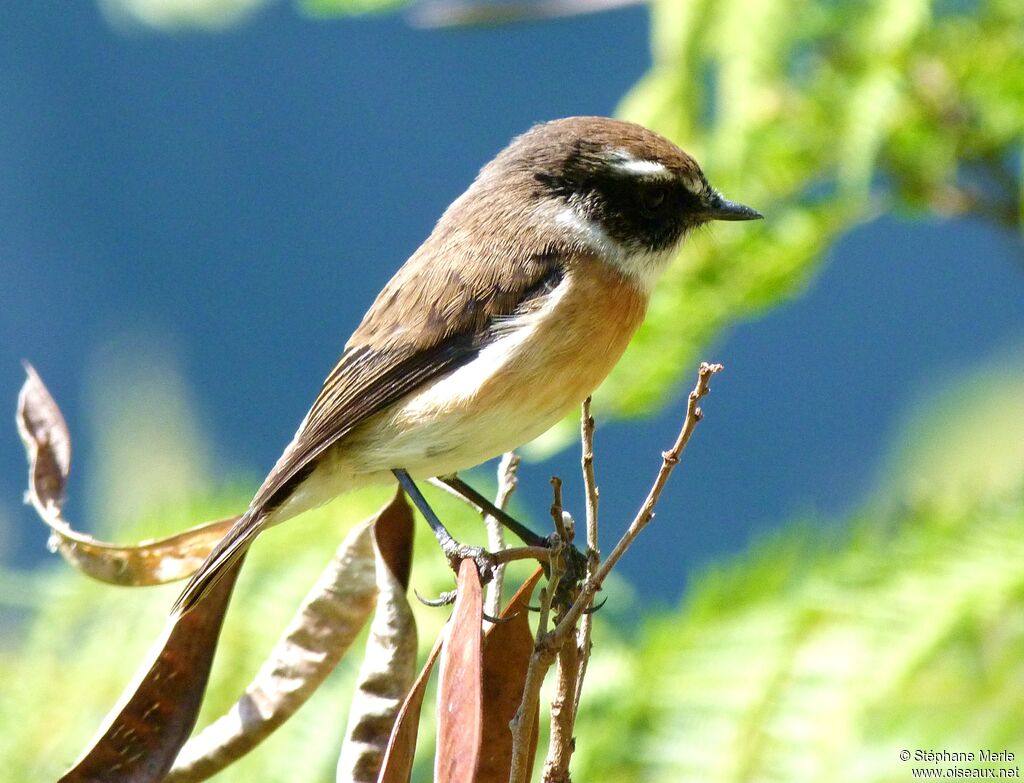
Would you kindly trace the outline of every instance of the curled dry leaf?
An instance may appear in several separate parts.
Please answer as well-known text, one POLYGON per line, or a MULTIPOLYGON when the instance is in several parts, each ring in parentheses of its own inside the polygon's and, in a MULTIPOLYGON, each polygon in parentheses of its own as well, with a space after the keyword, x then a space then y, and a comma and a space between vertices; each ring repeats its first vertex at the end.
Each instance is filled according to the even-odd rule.
POLYGON ((26 363, 27 377, 19 395, 17 415, 18 430, 26 450, 29 463, 29 499, 42 519, 51 529, 50 546, 75 568, 98 580, 120 585, 133 586, 161 584, 190 576, 237 519, 233 517, 204 524, 168 538, 144 541, 136 545, 119 545, 103 542, 74 530, 62 515, 66 485, 70 469, 71 445, 67 426, 59 408, 33 367, 26 363))
POLYGON ((460 565, 457 596, 442 652, 437 701, 438 726, 434 778, 445 783, 469 783, 474 780, 479 761, 482 731, 482 588, 475 563, 470 559, 463 559, 460 565))
POLYGON ((401 706, 389 739, 378 783, 408 783, 411 777, 423 699, 429 679, 444 642, 445 635, 443 631, 438 637, 424 665, 401 706))
POLYGON ((60 783, 151 783, 162 780, 194 727, 207 683, 217 641, 234 584, 244 558, 237 562, 193 611, 171 619, 142 667, 106 720, 90 746, 70 770, 60 779, 60 783))
POLYGON ((378 598, 373 533, 375 523, 384 522, 387 529, 411 515, 403 498, 397 495, 376 516, 353 529, 339 548, 331 563, 310 591, 299 610, 244 694, 228 713, 205 728, 184 747, 167 779, 167 783, 183 783, 205 779, 248 752, 291 716, 309 697, 336 666, 366 623, 378 598))
POLYGON ((336 779, 340 783, 351 781, 371 783, 377 780, 396 718, 416 675, 417 630, 412 610, 406 597, 411 566, 413 539, 413 516, 400 491, 392 503, 377 519, 374 528, 378 598, 355 693, 350 707, 346 735, 339 757, 336 779))
MULTIPOLYGON (((530 628, 528 610, 530 599, 544 570, 539 567, 519 589, 502 614, 508 621, 491 626, 486 634, 483 649, 483 713, 480 763, 475 778, 476 783, 505 783, 509 778, 512 756, 512 735, 509 725, 515 715, 521 701, 530 659, 534 649, 534 639, 530 628)), ((539 723, 539 711, 534 711, 531 758, 535 758, 539 723)))
POLYGON ((27 377, 20 391, 18 400, 17 421, 19 433, 28 452, 29 462, 29 491, 31 500, 42 515, 59 514, 64 502, 66 483, 70 470, 71 449, 69 433, 62 413, 33 367, 25 362, 27 377))

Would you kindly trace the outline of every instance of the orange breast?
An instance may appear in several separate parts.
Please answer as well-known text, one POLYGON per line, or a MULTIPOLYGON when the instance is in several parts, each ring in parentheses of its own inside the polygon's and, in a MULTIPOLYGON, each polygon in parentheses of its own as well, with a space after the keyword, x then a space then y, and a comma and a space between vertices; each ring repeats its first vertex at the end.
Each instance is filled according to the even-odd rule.
POLYGON ((632 281, 605 263, 586 257, 575 260, 551 303, 524 319, 530 324, 516 327, 513 338, 500 338, 481 352, 480 356, 367 421, 339 444, 336 454, 349 474, 366 474, 401 466, 417 476, 441 475, 470 467, 536 438, 568 413, 596 388, 616 364, 644 315, 648 298, 632 281))
POLYGON ((648 297, 634 283, 609 265, 590 257, 576 259, 568 271, 571 279, 567 291, 551 314, 537 324, 528 342, 503 368, 480 387, 476 403, 484 408, 520 409, 522 414, 532 413, 541 417, 552 416, 552 423, 581 402, 602 382, 620 358, 645 314, 648 297))

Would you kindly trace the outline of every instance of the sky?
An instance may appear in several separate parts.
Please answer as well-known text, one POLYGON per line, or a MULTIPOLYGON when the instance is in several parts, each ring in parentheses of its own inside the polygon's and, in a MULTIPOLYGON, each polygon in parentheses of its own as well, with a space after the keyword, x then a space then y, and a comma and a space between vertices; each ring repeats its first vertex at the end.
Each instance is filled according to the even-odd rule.
MULTIPOLYGON (((0 564, 26 566, 45 558, 45 532, 22 501, 26 467, 12 420, 23 358, 33 361, 65 411, 76 447, 72 489, 74 518, 89 523, 87 492, 97 473, 89 379, 103 356, 136 338, 175 357, 219 475, 263 476, 286 444, 352 329, 382 284, 424 238, 443 209, 510 138, 538 121, 576 114, 608 114, 649 65, 646 12, 640 7, 556 23, 442 32, 411 29, 400 16, 323 21, 305 19, 280 2, 227 32, 166 34, 112 28, 93 4, 42 1, 0 4, 0 398, 11 414, 0 418, 0 564)), ((842 237, 804 295, 726 333, 702 355, 727 365, 705 406, 706 416, 653 524, 621 566, 644 594, 674 599, 697 570, 800 514, 837 520, 868 496, 912 406, 958 378, 1024 356, 1024 250, 1019 239, 970 220, 909 222, 885 216, 842 237)), ((682 416, 681 392, 662 413, 647 420, 603 425, 598 433, 599 470, 608 483, 601 502, 607 540, 624 526, 642 499, 682 416)), ((569 499, 580 497, 576 454, 574 450, 525 469, 520 501, 534 519, 544 519, 551 472, 565 477, 569 499)))

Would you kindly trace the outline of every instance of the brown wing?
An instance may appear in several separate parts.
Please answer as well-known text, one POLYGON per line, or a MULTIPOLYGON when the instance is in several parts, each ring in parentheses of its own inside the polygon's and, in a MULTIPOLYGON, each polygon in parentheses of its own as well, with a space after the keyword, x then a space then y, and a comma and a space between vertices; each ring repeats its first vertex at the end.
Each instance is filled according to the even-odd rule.
POLYGON ((563 256, 558 253, 544 253, 521 260, 499 281, 494 270, 479 267, 471 274, 447 265, 433 270, 416 255, 394 276, 375 301, 324 384, 293 441, 255 495, 250 507, 214 550, 185 587, 173 610, 187 612, 213 585, 227 566, 243 553, 258 534, 268 513, 281 504, 313 469, 319 456, 368 418, 432 380, 472 360, 495 335, 502 321, 533 306, 558 285, 564 275, 563 256))
POLYGON ((340 360, 325 381, 295 440, 256 494, 252 506, 269 509, 284 501, 319 455, 366 419, 423 385, 470 361, 494 337, 494 324, 525 309, 556 287, 563 274, 562 258, 556 254, 545 254, 531 258, 516 267, 516 274, 498 284, 482 271, 471 277, 460 270, 442 269, 440 273, 418 266, 404 267, 385 287, 350 340, 340 360))

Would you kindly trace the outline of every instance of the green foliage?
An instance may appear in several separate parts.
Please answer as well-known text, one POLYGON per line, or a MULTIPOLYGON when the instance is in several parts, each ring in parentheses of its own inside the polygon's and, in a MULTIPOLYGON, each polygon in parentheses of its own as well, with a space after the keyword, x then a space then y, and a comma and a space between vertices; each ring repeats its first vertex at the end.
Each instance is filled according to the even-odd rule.
POLYGON ((768 218, 761 225, 713 225, 711 237, 696 237, 686 247, 657 290, 650 315, 623 361, 601 391, 601 412, 637 413, 659 405, 694 364, 699 351, 723 328, 799 292, 835 239, 853 226, 891 208, 909 214, 976 214, 1016 229, 1022 217, 1019 154, 1024 139, 1024 5, 1016 0, 984 0, 959 4, 906 0, 836 3, 807 0, 687 0, 658 0, 652 4, 653 66, 621 103, 619 115, 665 133, 699 158, 708 176, 726 195, 759 208, 768 218))
MULTIPOLYGON (((574 775, 579 779, 641 781, 903 781, 910 776, 899 750, 1015 748, 1024 700, 1024 453, 1024 372, 1005 363, 936 397, 900 437, 879 495, 847 526, 807 519, 701 577, 680 609, 650 611, 632 637, 618 629, 630 595, 615 583, 606 586, 613 602, 600 616, 579 725, 574 775)), ((53 780, 82 748, 157 634, 177 587, 128 589, 95 584, 58 562, 34 574, 0 573, 6 631, 0 649, 0 677, 5 684, 0 710, 0 753, 8 781, 53 780)), ((240 693, 349 524, 370 514, 388 493, 364 492, 268 533, 248 558, 226 626, 201 724, 221 713, 240 693)), ((216 777, 223 781, 330 780, 359 658, 356 652, 299 713, 255 752, 216 777)), ((423 594, 451 587, 451 577, 425 526, 420 524, 412 583, 423 594)), ((431 498, 463 538, 479 540, 479 522, 445 495, 431 498)), ((119 528, 116 537, 126 539, 169 532, 183 523, 166 514, 119 528)), ((424 655, 448 613, 418 606, 424 655)), ((416 780, 429 780, 432 728, 429 716, 421 731, 416 780)), ((220 516, 245 496, 189 507, 189 518, 220 516)))
MULTIPOLYGON (((911 427, 910 447, 892 458, 878 496, 843 532, 818 520, 794 527, 698 580, 681 609, 650 614, 635 639, 599 627, 578 730, 577 779, 636 781, 904 781, 911 775, 897 755, 902 748, 1014 748, 1024 707, 1024 436, 1024 378, 1005 371, 940 400, 911 427)), ((799 291, 837 235, 886 209, 920 214, 974 214, 1016 230, 1024 217, 1020 156, 1024 145, 1024 5, 1019 0, 820 2, 808 0, 660 0, 652 5, 653 67, 622 103, 621 115, 663 131, 695 154, 724 193, 760 208, 770 218, 757 228, 716 226, 712 237, 696 237, 669 271, 638 339, 603 390, 602 412, 637 413, 661 402, 718 331, 799 291)), ((56 561, 35 573, 0 573, 0 750, 5 780, 53 780, 79 753, 158 633, 177 587, 128 590, 93 584, 56 561)), ((201 725, 237 698, 348 526, 377 508, 385 491, 364 493, 266 534, 246 564, 228 620, 201 725)), ((254 753, 216 778, 221 781, 330 780, 358 657, 347 660, 304 709, 254 753)), ((241 508, 246 493, 235 493, 96 532, 123 541, 156 535, 241 508)), ((422 525, 412 583, 424 595, 450 588, 451 580, 422 525)), ((312 13, 356 12, 392 3, 305 0, 312 13)), ((421 641, 429 646, 446 614, 420 607, 421 641)), ((467 534, 473 516, 437 497, 444 518, 461 519, 467 534)))
POLYGON ((1005 451, 987 439, 990 432, 1019 432, 1024 375, 1003 372, 958 388, 937 406, 896 461, 911 486, 901 502, 888 490, 889 512, 866 511, 844 532, 808 524, 785 532, 702 579, 680 610, 650 617, 635 646, 644 653, 608 671, 598 694, 588 694, 579 725, 579 779, 647 781, 905 781, 911 767, 897 756, 903 748, 977 752, 981 748, 1018 750, 1024 693, 1024 473, 1017 471, 1013 481, 990 481, 989 469, 1006 479, 1024 460, 1024 439, 1008 436, 1005 451), (972 410, 962 411, 969 390, 972 410))
MULTIPOLYGON (((180 584, 154 588, 118 588, 93 582, 56 560, 35 572, 0 572, 0 627, 0 679, 5 684, 0 705, 0 753, 5 779, 14 783, 56 779, 86 744, 159 633, 180 584)), ((351 524, 369 516, 391 495, 389 488, 346 496, 339 504, 306 515, 297 523, 269 531, 249 556, 226 622, 199 726, 217 717, 237 699, 351 524)), ((254 753, 217 777, 222 781, 331 780, 360 656, 356 653, 347 658, 306 707, 254 753)), ((174 512, 97 532, 124 542, 164 534, 200 519, 215 518, 244 505, 248 496, 234 491, 230 497, 190 504, 186 514, 174 512)), ((452 588, 452 577, 425 524, 420 523, 411 585, 426 596, 452 588)), ((448 611, 415 606, 424 654, 446 620, 448 611)), ((432 493, 431 500, 446 519, 463 522, 459 531, 469 539, 473 515, 443 494, 432 493)), ((523 579, 524 565, 514 571, 523 579)))
POLYGON ((327 17, 331 16, 350 15, 390 11, 408 4, 408 0, 297 0, 298 4, 303 11, 311 15, 327 17))

